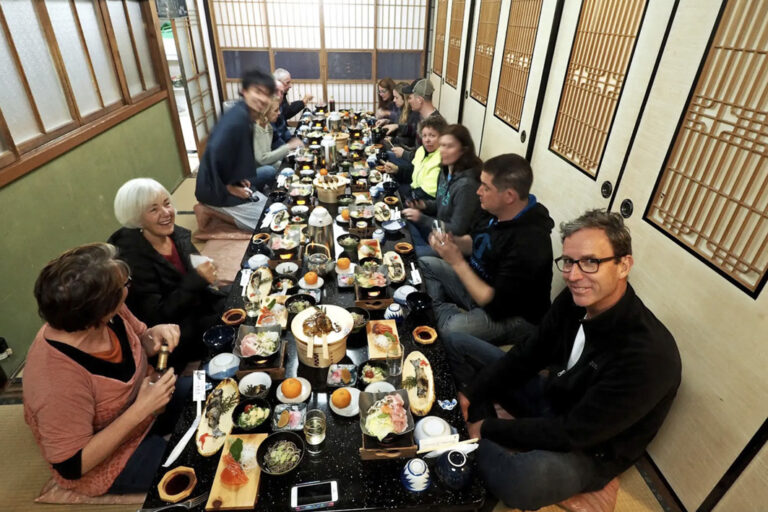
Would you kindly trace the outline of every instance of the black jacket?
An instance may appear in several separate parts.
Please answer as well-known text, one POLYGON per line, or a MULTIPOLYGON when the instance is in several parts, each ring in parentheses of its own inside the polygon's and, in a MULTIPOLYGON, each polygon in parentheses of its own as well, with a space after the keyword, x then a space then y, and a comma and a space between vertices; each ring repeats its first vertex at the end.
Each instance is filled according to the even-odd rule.
POLYGON ((545 207, 536 201, 535 196, 529 194, 529 206, 514 219, 501 222, 494 219, 472 232, 473 250, 469 263, 475 272, 487 283, 494 288, 494 298, 483 309, 495 320, 519 316, 537 325, 550 306, 550 295, 553 261, 552 244, 550 236, 554 223, 545 207))
POLYGON ((253 125, 248 108, 243 101, 239 101, 221 117, 211 133, 201 160, 196 182, 195 196, 202 203, 218 207, 235 206, 248 202, 248 200, 234 196, 227 191, 226 186, 237 184, 242 180, 247 179, 253 182, 257 173, 257 163, 254 156, 253 133, 253 125))
POLYGON ((449 181, 448 176, 448 170, 447 166, 442 166, 438 179, 438 185, 435 199, 426 199, 425 208, 417 223, 420 227, 428 229, 435 218, 444 221, 446 231, 458 236, 466 235, 475 227, 487 225, 490 215, 481 208, 477 192, 480 183, 473 170, 469 169, 453 175, 449 181))
POLYGON ((183 274, 155 250, 139 229, 122 228, 112 234, 108 241, 119 249, 118 257, 127 263, 131 269, 132 282, 126 302, 131 311, 141 320, 150 326, 162 323, 177 323, 181 329, 181 344, 173 355, 175 360, 202 357, 202 334, 209 327, 217 323, 224 296, 211 290, 206 280, 197 273, 190 262, 190 255, 199 253, 191 243, 190 231, 176 225, 171 236, 187 272, 183 274))
POLYGON ((285 94, 279 108, 281 113, 286 121, 289 120, 302 111, 305 107, 305 103, 301 100, 297 100, 289 103, 285 94))
MULTIPOLYGON (((661 426, 671 406, 681 380, 681 359, 673 336, 636 295, 629 284, 625 294, 612 308, 592 319, 584 320, 585 309, 574 304, 570 291, 566 288, 555 300, 540 326, 538 335, 515 347, 479 375, 467 390, 471 401, 493 400, 504 404, 505 398, 543 369, 549 370, 544 387, 544 396, 552 405, 554 417, 519 418, 514 420, 485 419, 482 429, 482 436, 505 446, 520 450, 582 451, 594 456, 604 482, 622 472, 640 457, 661 426), (581 357, 569 371, 565 370, 580 323, 584 327, 585 343, 581 357)), ((471 407, 471 417, 476 410, 474 402, 471 407)))

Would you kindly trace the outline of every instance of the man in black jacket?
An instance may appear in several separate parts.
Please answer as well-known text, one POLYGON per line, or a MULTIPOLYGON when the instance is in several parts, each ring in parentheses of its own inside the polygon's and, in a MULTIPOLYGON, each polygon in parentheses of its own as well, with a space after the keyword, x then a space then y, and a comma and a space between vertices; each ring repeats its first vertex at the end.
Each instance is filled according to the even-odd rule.
POLYGON ((289 92, 292 87, 292 79, 291 74, 285 69, 279 68, 275 70, 273 75, 276 80, 282 83, 283 87, 283 96, 280 105, 280 113, 286 121, 289 120, 298 114, 313 100, 313 96, 307 93, 301 100, 297 100, 289 103, 287 97, 289 92))
POLYGON ((681 376, 681 361, 674 338, 660 321, 642 303, 626 280, 633 263, 630 235, 620 215, 594 210, 571 222, 561 224, 562 256, 555 260, 568 286, 557 298, 542 321, 538 335, 516 345, 506 354, 496 347, 465 335, 448 336, 444 340, 460 392, 459 397, 471 436, 481 438, 476 458, 489 490, 511 508, 534 509, 562 501, 575 494, 597 490, 634 463, 661 427, 679 387, 681 376), (503 406, 515 419, 498 419, 492 411, 494 402, 503 406))
POLYGON ((550 290, 552 274, 552 246, 550 236, 554 223, 545 207, 529 192, 533 179, 531 167, 522 156, 506 153, 489 160, 483 165, 478 192, 481 208, 493 216, 485 226, 466 235, 458 237, 433 233, 430 237, 430 245, 440 257, 424 257, 419 260, 424 272, 427 290, 434 300, 438 326, 441 334, 462 332, 496 344, 520 341, 529 336, 550 306, 550 290))
POLYGON ((196 182, 195 194, 198 201, 232 218, 235 224, 242 229, 254 230, 262 212, 266 197, 259 194, 263 187, 274 180, 276 169, 271 166, 260 166, 254 157, 253 124, 259 114, 265 111, 275 92, 275 82, 271 75, 257 70, 251 70, 243 76, 241 91, 242 101, 236 103, 231 109, 224 113, 210 135, 200 165, 196 182))

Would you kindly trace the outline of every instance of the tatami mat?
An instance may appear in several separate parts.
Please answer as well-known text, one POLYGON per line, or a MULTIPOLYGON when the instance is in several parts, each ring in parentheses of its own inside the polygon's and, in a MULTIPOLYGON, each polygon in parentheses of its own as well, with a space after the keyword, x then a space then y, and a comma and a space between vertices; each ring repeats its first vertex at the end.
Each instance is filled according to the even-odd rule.
POLYGON ((50 476, 49 470, 37 447, 30 429, 23 419, 23 405, 0 405, 0 430, 3 434, 3 441, 0 445, 0 460, 3 464, 2 477, 0 481, 0 495, 2 499, 0 507, 4 512, 26 512, 30 511, 51 512, 72 512, 86 510, 112 512, 134 512, 139 508, 135 505, 118 505, 102 506, 37 504, 33 502, 50 476))
MULTIPOLYGON (((613 512, 664 512, 663 508, 656 499, 651 491, 648 487, 637 469, 632 467, 620 476, 620 487, 618 493, 616 506, 613 512)), ((538 512, 563 512, 563 509, 555 505, 539 509, 538 512)), ((493 512, 517 512, 499 503, 493 510, 493 512)))

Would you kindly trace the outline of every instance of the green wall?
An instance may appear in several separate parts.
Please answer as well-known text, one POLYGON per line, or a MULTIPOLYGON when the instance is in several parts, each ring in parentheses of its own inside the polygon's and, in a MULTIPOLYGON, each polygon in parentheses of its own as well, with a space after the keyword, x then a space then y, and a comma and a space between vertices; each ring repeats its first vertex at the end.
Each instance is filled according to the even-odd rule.
POLYGON ((172 191, 183 178, 183 168, 175 141, 167 99, 143 111, 0 189, 0 335, 7 339, 14 352, 13 356, 0 363, 8 375, 22 363, 32 340, 42 323, 37 313, 33 292, 34 283, 39 272, 48 261, 65 250, 84 243, 104 240, 119 227, 113 215, 113 198, 120 185, 133 177, 154 177, 172 191))

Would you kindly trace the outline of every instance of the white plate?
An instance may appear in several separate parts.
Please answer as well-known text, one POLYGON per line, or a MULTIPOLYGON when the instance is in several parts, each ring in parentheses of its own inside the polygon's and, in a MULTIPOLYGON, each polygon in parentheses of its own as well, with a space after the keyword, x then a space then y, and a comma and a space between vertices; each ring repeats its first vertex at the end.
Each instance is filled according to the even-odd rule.
POLYGON ((365 392, 370 393, 374 393, 389 392, 397 390, 392 384, 386 381, 375 382, 370 384, 365 388, 365 392))
POLYGON ((302 277, 299 281, 299 285, 301 288, 308 289, 318 289, 322 287, 324 283, 324 282, 323 278, 318 276, 318 281, 314 285, 310 285, 305 282, 304 277, 302 277))
POLYGON ((328 401, 329 405, 333 412, 342 416, 349 417, 356 416, 359 412, 359 400, 360 390, 352 387, 339 388, 342 389, 346 389, 350 392, 351 398, 350 404, 346 408, 340 409, 335 406, 332 402, 329 393, 328 397, 328 401))
POLYGON ((300 394, 296 398, 290 399, 286 398, 283 394, 281 389, 281 385, 278 385, 276 389, 276 394, 279 401, 283 403, 288 403, 288 404, 305 402, 309 396, 311 392, 311 385, 308 380, 302 377, 296 377, 301 382, 302 386, 302 390, 300 394))

